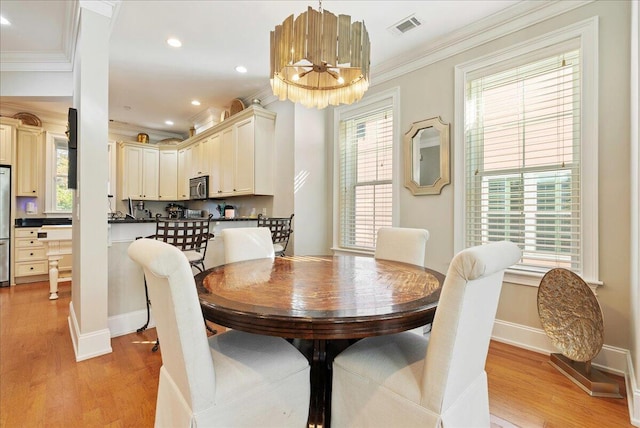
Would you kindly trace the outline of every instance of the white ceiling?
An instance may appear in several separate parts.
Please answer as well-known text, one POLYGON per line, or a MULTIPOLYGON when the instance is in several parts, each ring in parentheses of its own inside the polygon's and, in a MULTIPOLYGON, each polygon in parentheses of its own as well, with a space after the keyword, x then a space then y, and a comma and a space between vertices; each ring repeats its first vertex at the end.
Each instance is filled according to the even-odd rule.
MULTIPOLYGON (((269 32, 289 15, 297 15, 308 7, 319 8, 317 3, 299 0, 281 1, 177 1, 127 0, 106 2, 116 5, 110 42, 109 111, 112 122, 186 135, 192 125, 207 116, 218 118, 236 97, 247 101, 260 94, 265 94, 269 86, 269 32), (178 49, 169 47, 166 43, 168 37, 178 37, 184 45, 178 49), (233 68, 243 64, 249 71, 240 75, 233 68), (200 100, 201 106, 190 105, 192 99, 200 100), (173 120, 174 126, 165 125, 164 120, 173 120)), ((376 70, 393 68, 394 61, 424 53, 450 33, 460 31, 470 24, 509 8, 519 2, 504 0, 493 1, 459 0, 435 1, 327 1, 322 2, 322 8, 337 14, 351 14, 352 20, 364 20, 371 39, 371 78, 375 80, 376 70), (414 14, 423 24, 402 35, 393 34, 388 28, 414 14)), ((3 71, 52 70, 71 70, 78 2, 49 0, 39 1, 3 0, 0 4, 0 14, 11 21, 13 25, 0 27, 1 67, 3 71)), ((65 113, 70 100, 31 100, 32 104, 22 104, 37 110, 58 109, 65 113)), ((0 103, 23 103, 27 100, 0 96, 0 103)))

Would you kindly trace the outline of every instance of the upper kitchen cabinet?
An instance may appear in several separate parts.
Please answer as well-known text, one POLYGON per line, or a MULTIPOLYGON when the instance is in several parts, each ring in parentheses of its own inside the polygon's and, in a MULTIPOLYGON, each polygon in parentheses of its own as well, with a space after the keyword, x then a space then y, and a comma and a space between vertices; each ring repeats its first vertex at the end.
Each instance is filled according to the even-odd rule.
POLYGON ((19 124, 18 120, 0 117, 0 165, 12 165, 13 143, 15 141, 16 127, 19 124))
POLYGON ((174 201, 178 199, 178 151, 175 149, 159 149, 159 185, 158 200, 167 201, 174 201))
POLYGON ((274 191, 275 157, 275 113, 269 111, 259 107, 251 107, 224 121, 233 121, 230 127, 222 131, 219 168, 221 175, 221 197, 248 195, 273 195, 274 191))
POLYGON ((177 200, 189 200, 189 178, 190 168, 187 164, 187 148, 183 148, 178 150, 177 169, 177 177, 178 181, 177 186, 177 200))
POLYGON ((120 190, 119 195, 121 199, 125 199, 129 198, 139 200, 158 200, 159 178, 159 150, 155 147, 146 147, 141 144, 119 142, 118 145, 118 179, 120 190))
POLYGON ((43 140, 42 128, 22 125, 17 131, 16 160, 16 196, 28 196, 35 197, 39 196, 40 180, 40 172, 42 168, 41 157, 41 144, 43 140))
POLYGON ((221 162, 220 158, 221 154, 221 148, 222 134, 215 134, 206 140, 203 150, 203 154, 208 160, 207 167, 205 173, 209 175, 209 197, 213 198, 217 197, 218 193, 221 193, 221 177, 220 168, 221 162))

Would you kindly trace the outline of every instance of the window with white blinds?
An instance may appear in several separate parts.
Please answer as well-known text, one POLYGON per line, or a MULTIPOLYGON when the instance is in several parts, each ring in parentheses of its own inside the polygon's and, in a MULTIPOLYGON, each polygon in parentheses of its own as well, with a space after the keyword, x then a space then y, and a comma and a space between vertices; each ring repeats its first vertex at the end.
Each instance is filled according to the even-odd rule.
POLYGON ((338 239, 340 248, 356 250, 375 250, 377 229, 390 226, 392 222, 393 124, 393 110, 390 102, 373 106, 339 121, 339 228, 338 239))
POLYGON ((543 273, 551 268, 563 267, 580 274, 583 268, 581 249, 582 224, 581 216, 581 56, 578 48, 567 48, 545 56, 538 55, 534 60, 518 65, 511 64, 503 69, 468 77, 465 88, 465 247, 479 245, 494 241, 509 240, 518 244, 523 250, 523 258, 511 269, 543 273))

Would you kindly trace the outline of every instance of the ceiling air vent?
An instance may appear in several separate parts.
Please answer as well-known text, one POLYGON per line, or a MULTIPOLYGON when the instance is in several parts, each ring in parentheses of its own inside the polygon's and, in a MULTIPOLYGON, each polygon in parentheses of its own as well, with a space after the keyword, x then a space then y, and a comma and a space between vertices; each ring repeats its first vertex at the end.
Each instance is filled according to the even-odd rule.
POLYGON ((409 17, 405 18, 387 29, 393 33, 393 34, 400 35, 405 33, 421 25, 423 23, 414 15, 410 15, 409 17))

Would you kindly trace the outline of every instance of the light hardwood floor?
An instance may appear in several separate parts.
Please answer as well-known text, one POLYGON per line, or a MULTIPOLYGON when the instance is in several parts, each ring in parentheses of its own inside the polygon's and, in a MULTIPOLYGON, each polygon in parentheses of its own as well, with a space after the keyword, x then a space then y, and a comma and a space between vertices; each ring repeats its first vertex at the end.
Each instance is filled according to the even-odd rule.
MULTIPOLYGON (((76 363, 68 328, 70 285, 62 284, 59 300, 48 301, 48 282, 0 289, 0 428, 63 427, 153 427, 159 368, 161 364, 161 352, 150 352, 156 338, 155 329, 113 338, 111 354, 76 363)), ((546 356, 492 341, 486 366, 489 380, 490 407, 495 427, 528 427, 563 428, 630 427, 626 399, 591 398, 550 365, 546 356)), ((623 379, 617 378, 623 391, 623 379)))

